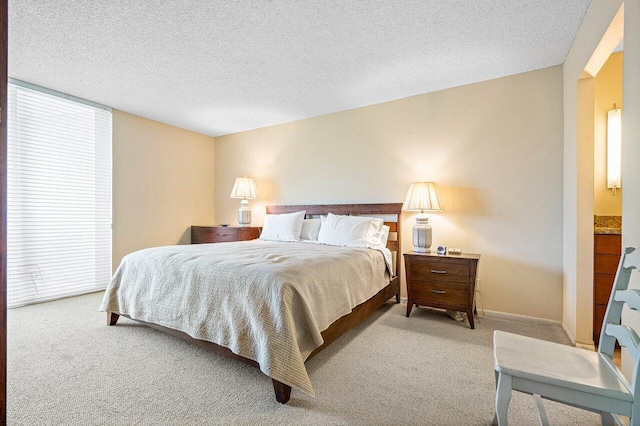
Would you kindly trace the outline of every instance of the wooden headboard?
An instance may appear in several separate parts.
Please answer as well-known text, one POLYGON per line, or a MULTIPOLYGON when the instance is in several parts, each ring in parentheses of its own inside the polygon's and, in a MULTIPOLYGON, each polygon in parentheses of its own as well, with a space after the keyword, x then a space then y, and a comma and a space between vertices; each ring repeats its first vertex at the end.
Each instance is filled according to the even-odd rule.
MULTIPOLYGON (((390 237, 387 243, 387 247, 390 251, 395 252, 396 264, 402 260, 401 253, 401 219, 402 203, 385 203, 381 204, 340 204, 318 205, 298 205, 276 206, 266 206, 266 214, 275 214, 292 213, 301 211, 305 211, 305 217, 320 215, 324 215, 331 213, 338 215, 371 216, 385 216, 385 221, 384 224, 390 227, 390 237), (395 240, 391 239, 395 233, 395 240), (386 216, 394 216, 391 219, 386 216)), ((396 272, 398 268, 396 265, 396 272)))

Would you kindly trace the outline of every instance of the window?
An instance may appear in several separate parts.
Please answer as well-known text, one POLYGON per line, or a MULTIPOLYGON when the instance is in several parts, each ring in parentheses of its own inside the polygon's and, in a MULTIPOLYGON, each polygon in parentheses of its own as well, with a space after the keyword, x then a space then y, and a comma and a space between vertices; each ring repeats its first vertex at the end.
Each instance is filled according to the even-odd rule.
POLYGON ((110 109, 12 79, 8 89, 8 219, 7 257, 8 305, 12 307, 99 290, 107 286, 111 273, 111 143, 112 115, 110 109))

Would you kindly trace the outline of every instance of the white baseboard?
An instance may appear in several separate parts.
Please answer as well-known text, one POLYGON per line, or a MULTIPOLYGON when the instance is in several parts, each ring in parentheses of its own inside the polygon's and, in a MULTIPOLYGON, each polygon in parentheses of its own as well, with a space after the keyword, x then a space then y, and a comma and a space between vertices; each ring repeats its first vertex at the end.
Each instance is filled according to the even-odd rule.
POLYGON ((562 322, 562 328, 565 333, 569 339, 572 345, 575 346, 576 344, 576 339, 570 331, 564 322, 562 322))
POLYGON ((569 339, 572 345, 576 347, 592 351, 593 351, 597 350, 593 342, 589 343, 583 343, 577 342, 577 340, 573 334, 570 331, 564 322, 562 322, 562 328, 565 333, 569 339))
MULTIPOLYGON (((560 321, 522 315, 497 311, 487 310, 483 310, 484 317, 531 322, 552 325, 560 325, 570 341, 572 346, 593 351, 596 350, 594 344, 589 344, 577 343, 576 339, 565 324, 564 322, 560 321)), ((407 303, 407 298, 402 296, 401 301, 403 303, 407 303)))
POLYGON ((594 344, 585 344, 576 342, 574 346, 578 348, 584 349, 592 351, 596 351, 596 348, 594 344))
MULTIPOLYGON (((551 320, 543 318, 522 315, 489 310, 484 309, 482 316, 492 318, 490 317, 496 318, 512 320, 532 322, 547 324, 552 325, 561 325, 561 321, 551 320)), ((407 297, 401 297, 401 303, 407 303, 407 297)), ((575 339, 571 341, 575 344, 575 339)), ((563 329, 565 328, 562 323, 563 329)))
POLYGON ((518 314, 508 313, 498 311, 486 310, 485 308, 484 313, 485 317, 492 318, 496 318, 514 320, 540 323, 552 325, 561 325, 561 321, 552 320, 543 318, 527 316, 518 314))

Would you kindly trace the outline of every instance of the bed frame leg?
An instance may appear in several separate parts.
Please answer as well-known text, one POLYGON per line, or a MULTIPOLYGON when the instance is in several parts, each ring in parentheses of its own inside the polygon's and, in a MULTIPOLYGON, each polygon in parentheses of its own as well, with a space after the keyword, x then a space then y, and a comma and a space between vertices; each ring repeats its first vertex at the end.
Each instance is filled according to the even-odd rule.
POLYGON ((112 312, 107 312, 107 324, 110 326, 116 325, 120 315, 112 312))
POLYGON ((396 304, 399 304, 400 302, 400 293, 396 293, 395 297, 396 301, 396 304))
POLYGON ((289 401, 291 392, 291 386, 286 385, 272 378, 272 381, 277 401, 283 404, 285 404, 289 401))

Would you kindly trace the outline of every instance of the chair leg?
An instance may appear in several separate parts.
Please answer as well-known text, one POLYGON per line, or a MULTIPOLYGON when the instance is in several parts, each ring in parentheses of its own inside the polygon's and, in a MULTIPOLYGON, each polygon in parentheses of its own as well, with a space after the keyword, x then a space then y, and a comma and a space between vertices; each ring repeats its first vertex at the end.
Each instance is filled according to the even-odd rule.
POLYGON ((607 412, 602 412, 600 413, 601 417, 601 422, 603 426, 614 426, 617 424, 616 423, 611 413, 607 412))
MULTIPOLYGON (((498 422, 497 411, 495 411, 494 418, 492 422, 492 426, 498 426, 498 422)), ((498 371, 494 371, 495 379, 496 391, 497 393, 497 389, 498 383, 499 375, 498 371)))
POLYGON ((636 402, 635 401, 632 405, 630 423, 630 425, 637 425, 640 420, 640 403, 636 402))
POLYGON ((549 423, 548 418, 546 414, 541 396, 537 394, 534 394, 533 396, 536 403, 538 412, 539 420, 541 426, 549 426, 549 423))
POLYGON ((497 422, 499 426, 507 426, 507 418, 508 406, 510 402, 512 390, 512 376, 502 373, 500 373, 498 377, 498 384, 496 394, 496 412, 497 422))

